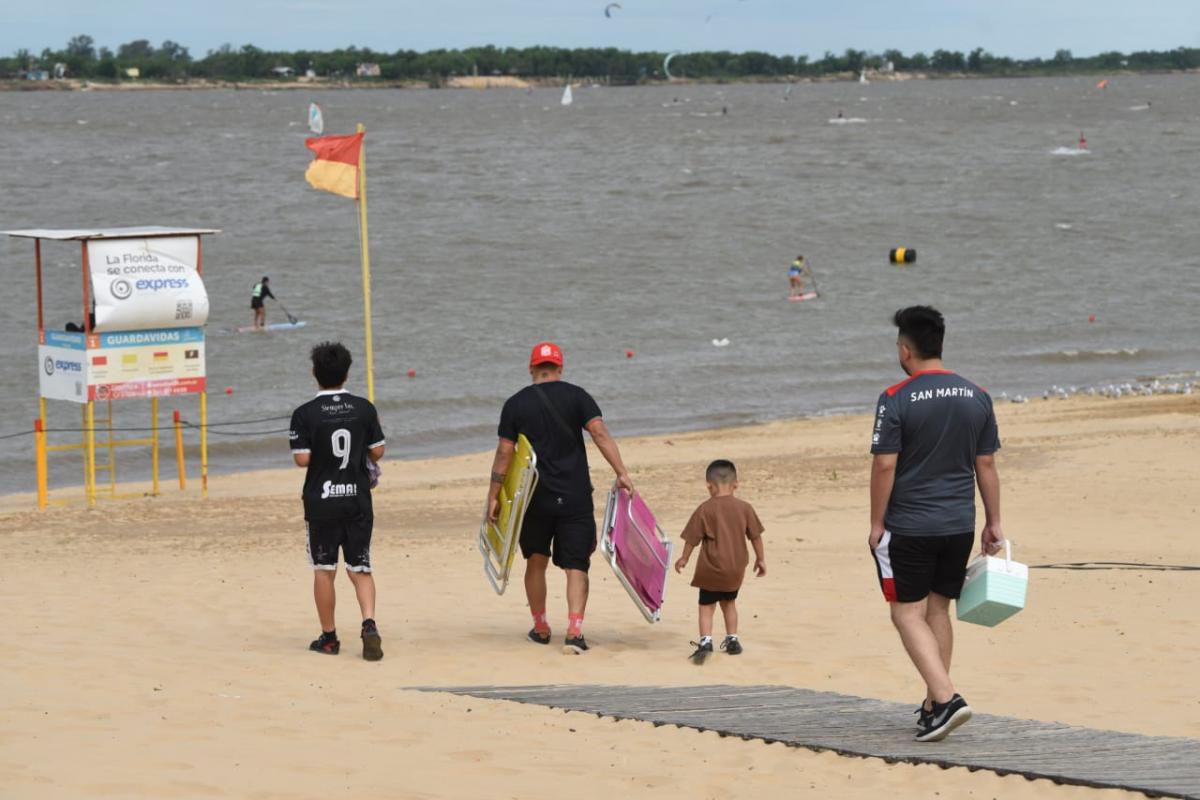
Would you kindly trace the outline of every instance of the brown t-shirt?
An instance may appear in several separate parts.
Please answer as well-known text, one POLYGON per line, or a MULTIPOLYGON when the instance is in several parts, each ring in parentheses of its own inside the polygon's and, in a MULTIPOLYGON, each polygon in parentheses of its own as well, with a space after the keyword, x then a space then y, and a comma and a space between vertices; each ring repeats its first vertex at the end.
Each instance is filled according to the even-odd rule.
POLYGON ((727 592, 739 590, 749 561, 748 539, 757 539, 765 530, 752 506, 732 495, 711 497, 696 509, 684 529, 681 537, 688 543, 699 546, 699 554, 692 586, 710 591, 727 592))

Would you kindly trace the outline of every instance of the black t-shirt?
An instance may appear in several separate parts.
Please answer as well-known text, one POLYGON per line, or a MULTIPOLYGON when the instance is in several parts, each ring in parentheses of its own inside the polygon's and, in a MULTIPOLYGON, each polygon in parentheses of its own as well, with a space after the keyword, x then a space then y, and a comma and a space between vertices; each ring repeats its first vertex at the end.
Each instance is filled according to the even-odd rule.
POLYGON ((895 534, 919 536, 949 535, 975 531, 975 457, 993 454, 1001 447, 991 398, 983 389, 952 372, 933 370, 918 373, 881 393, 876 408, 871 451, 875 454, 898 453, 895 481, 885 517, 885 527, 895 534))
POLYGON ((593 398, 582 388, 567 382, 559 380, 527 386, 508 399, 503 407, 498 428, 498 437, 515 443, 519 434, 523 434, 530 440, 537 457, 539 480, 533 500, 543 507, 557 508, 565 511, 590 510, 592 506, 592 488, 582 431, 589 422, 602 416, 600 409, 593 398), (556 409, 562 422, 557 421, 545 403, 556 409), (546 402, 538 397, 539 390, 546 402))
POLYGON ((292 453, 310 453, 302 495, 306 520, 321 520, 325 521, 355 519, 372 515, 370 477, 367 469, 368 451, 385 443, 376 408, 367 400, 341 390, 325 390, 293 412, 289 436, 292 453))

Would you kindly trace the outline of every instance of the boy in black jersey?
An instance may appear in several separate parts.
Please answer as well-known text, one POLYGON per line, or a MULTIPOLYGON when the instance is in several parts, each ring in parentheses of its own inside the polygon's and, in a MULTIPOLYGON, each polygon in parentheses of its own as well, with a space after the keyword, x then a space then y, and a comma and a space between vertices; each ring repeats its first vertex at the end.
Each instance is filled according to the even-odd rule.
POLYGON ((372 661, 382 659, 381 638, 374 620, 375 590, 369 554, 373 523, 371 491, 385 444, 376 409, 367 399, 346 392, 343 388, 353 359, 343 344, 325 342, 311 349, 312 373, 321 389, 316 397, 293 411, 289 435, 294 462, 307 469, 302 494, 307 530, 308 558, 314 572, 314 596, 323 634, 310 644, 310 650, 336 656, 340 649, 334 622, 335 600, 334 582, 340 548, 362 612, 363 658, 372 661))

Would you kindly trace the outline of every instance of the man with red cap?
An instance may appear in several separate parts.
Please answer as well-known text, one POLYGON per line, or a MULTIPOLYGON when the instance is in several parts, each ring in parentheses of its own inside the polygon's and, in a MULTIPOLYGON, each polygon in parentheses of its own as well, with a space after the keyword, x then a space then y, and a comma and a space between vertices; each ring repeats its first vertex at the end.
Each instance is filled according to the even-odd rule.
POLYGON ((553 342, 541 342, 533 348, 528 366, 533 383, 513 395, 504 404, 498 429, 499 441, 492 468, 488 502, 489 515, 494 521, 499 515, 498 493, 512 458, 518 436, 523 433, 531 443, 538 459, 539 481, 525 515, 519 543, 527 564, 524 583, 534 626, 527 636, 537 644, 550 644, 551 634, 546 611, 547 586, 546 573, 550 561, 565 571, 567 579, 568 624, 563 653, 578 654, 589 649, 581 629, 589 591, 588 572, 597 537, 587 456, 582 431, 586 430, 616 475, 617 484, 632 492, 633 486, 615 441, 607 429, 596 401, 582 388, 562 380, 563 360, 562 350, 553 342))

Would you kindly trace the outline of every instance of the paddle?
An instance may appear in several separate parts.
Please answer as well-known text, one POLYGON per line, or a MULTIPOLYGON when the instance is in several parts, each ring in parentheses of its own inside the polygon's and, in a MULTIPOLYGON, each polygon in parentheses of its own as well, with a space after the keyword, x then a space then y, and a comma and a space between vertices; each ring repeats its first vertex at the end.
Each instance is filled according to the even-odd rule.
POLYGON ((276 298, 281 310, 283 310, 288 319, 289 323, 294 324, 298 322, 298 318, 291 314, 285 306, 276 298))

